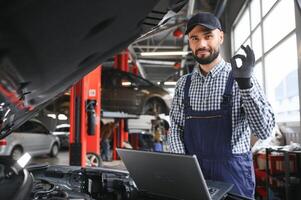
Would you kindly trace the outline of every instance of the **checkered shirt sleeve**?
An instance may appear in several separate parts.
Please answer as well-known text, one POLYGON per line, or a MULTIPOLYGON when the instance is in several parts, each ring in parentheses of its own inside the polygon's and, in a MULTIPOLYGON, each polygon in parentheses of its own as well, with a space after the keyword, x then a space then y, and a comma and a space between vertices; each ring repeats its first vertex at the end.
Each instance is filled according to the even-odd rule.
POLYGON ((171 127, 171 132, 169 135, 168 140, 170 151, 174 153, 179 153, 184 154, 185 150, 183 141, 184 127, 184 97, 184 86, 186 81, 187 75, 186 75, 182 77, 181 77, 177 83, 174 96, 171 107, 170 115, 171 127))

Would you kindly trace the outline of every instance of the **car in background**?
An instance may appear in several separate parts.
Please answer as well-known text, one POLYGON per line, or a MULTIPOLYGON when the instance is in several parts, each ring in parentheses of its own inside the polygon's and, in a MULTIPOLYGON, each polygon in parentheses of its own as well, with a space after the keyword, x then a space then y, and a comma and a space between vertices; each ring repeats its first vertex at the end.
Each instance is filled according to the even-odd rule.
POLYGON ((165 90, 159 86, 154 84, 147 80, 139 76, 137 76, 132 73, 121 71, 117 69, 111 67, 107 67, 102 69, 102 109, 106 111, 114 111, 125 112, 131 114, 149 114, 151 115, 163 113, 168 114, 169 112, 172 99, 171 95, 165 90))
POLYGON ((55 131, 54 130, 53 135, 57 136, 59 138, 60 142, 60 146, 65 149, 69 148, 69 142, 70 128, 70 124, 59 124, 61 125, 57 125, 55 131))
POLYGON ((38 120, 33 119, 26 122, 4 139, 0 140, 0 156, 9 156, 13 159, 16 160, 22 156, 26 152, 33 156, 43 155, 47 154, 52 157, 56 157, 59 152, 60 143, 59 138, 55 136, 38 120))

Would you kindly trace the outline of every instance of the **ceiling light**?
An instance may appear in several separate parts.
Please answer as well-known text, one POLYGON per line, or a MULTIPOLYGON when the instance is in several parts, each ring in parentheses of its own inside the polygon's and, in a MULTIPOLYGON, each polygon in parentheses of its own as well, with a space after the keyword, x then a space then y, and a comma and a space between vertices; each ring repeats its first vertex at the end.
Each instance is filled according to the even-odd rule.
POLYGON ((173 86, 176 85, 176 82, 174 81, 168 81, 164 82, 164 86, 165 85, 173 86))
POLYGON ((175 63, 176 62, 168 61, 153 60, 147 60, 139 59, 139 62, 142 63, 148 64, 163 65, 174 65, 175 63))
POLYGON ((59 114, 58 117, 59 120, 67 120, 68 119, 66 115, 64 114, 59 114))
POLYGON ((187 51, 167 51, 165 52, 141 52, 140 55, 143 56, 165 56, 180 55, 185 56, 191 52, 187 51))
POLYGON ((122 86, 131 86, 131 82, 127 81, 122 81, 121 85, 122 83, 122 86))
POLYGON ((47 117, 54 119, 56 119, 56 114, 47 114, 47 117))

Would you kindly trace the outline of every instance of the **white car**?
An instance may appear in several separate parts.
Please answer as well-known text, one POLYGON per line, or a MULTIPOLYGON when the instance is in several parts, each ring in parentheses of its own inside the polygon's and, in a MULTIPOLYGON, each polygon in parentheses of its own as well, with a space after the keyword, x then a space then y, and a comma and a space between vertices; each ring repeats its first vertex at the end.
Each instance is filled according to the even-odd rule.
POLYGON ((11 134, 4 139, 0 140, 0 156, 10 156, 16 160, 27 151, 31 156, 43 155, 47 154, 52 157, 57 156, 60 147, 60 143, 59 138, 53 135, 40 121, 32 119, 26 122, 11 134))
POLYGON ((55 131, 54 130, 53 135, 57 136, 59 138, 60 142, 62 148, 68 148, 69 146, 69 142, 70 128, 70 124, 59 124, 61 125, 57 125, 55 131))

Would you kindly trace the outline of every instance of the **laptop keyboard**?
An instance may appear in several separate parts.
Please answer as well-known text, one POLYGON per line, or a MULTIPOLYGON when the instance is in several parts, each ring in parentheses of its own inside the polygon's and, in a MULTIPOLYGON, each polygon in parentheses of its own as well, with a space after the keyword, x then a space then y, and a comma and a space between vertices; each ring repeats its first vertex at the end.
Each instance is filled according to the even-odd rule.
POLYGON ((216 194, 219 190, 219 189, 212 187, 208 187, 208 189, 210 196, 212 196, 216 194))

